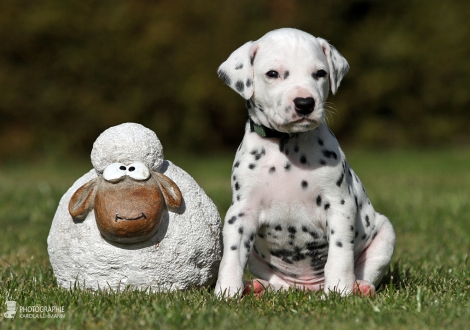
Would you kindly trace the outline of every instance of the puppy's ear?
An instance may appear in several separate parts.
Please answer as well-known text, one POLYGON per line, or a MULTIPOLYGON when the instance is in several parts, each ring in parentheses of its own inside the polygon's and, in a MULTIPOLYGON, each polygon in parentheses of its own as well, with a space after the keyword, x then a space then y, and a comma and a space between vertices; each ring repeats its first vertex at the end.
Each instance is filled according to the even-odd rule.
POLYGON ((348 71, 349 69, 349 65, 345 58, 337 51, 335 47, 330 44, 325 40, 321 38, 317 38, 321 45, 323 49, 324 54, 326 55, 329 67, 330 75, 330 80, 331 90, 334 95, 339 87, 341 81, 348 71))
POLYGON ((253 41, 251 41, 246 43, 232 53, 226 61, 222 63, 218 69, 218 76, 229 86, 241 95, 244 99, 249 100, 252 96, 254 91, 253 78, 254 72, 253 68, 254 60, 256 55, 257 47, 253 41))

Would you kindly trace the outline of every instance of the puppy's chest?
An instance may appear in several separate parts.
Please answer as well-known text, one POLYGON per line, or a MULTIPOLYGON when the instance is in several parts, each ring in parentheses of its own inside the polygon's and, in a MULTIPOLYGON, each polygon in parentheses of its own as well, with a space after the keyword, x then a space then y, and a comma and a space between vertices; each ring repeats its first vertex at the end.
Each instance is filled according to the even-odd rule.
POLYGON ((288 141, 281 141, 277 144, 271 143, 256 144, 244 143, 238 153, 232 177, 232 186, 234 194, 234 203, 243 202, 247 208, 256 210, 258 220, 260 225, 275 225, 281 222, 285 224, 291 222, 299 227, 300 232, 303 225, 323 229, 330 203, 328 198, 331 187, 331 178, 338 176, 341 171, 340 152, 330 150, 319 145, 315 145, 312 141, 293 138, 288 141))

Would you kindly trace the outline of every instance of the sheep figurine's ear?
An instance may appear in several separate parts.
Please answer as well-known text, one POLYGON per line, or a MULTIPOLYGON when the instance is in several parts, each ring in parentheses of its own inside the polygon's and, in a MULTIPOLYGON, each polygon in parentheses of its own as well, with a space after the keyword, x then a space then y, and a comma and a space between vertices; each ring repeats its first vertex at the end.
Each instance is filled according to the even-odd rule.
POLYGON ((231 54, 226 61, 222 63, 218 69, 218 76, 229 86, 241 95, 246 100, 250 99, 253 95, 254 90, 253 79, 254 72, 253 67, 255 57, 258 46, 252 41, 246 43, 231 54))
POLYGON ((335 47, 330 44, 325 40, 321 38, 317 38, 320 43, 322 47, 328 62, 330 74, 330 85, 332 93, 335 94, 340 85, 340 83, 343 78, 349 70, 349 65, 346 59, 337 51, 335 47))
POLYGON ((94 206, 94 202, 96 194, 98 187, 98 177, 81 186, 73 195, 69 203, 69 212, 72 217, 74 221, 83 221, 87 216, 94 206))
POLYGON ((169 178, 163 174, 154 171, 153 175, 159 185, 165 200, 166 205, 169 210, 174 212, 178 210, 182 203, 183 199, 181 192, 179 188, 174 181, 169 178))

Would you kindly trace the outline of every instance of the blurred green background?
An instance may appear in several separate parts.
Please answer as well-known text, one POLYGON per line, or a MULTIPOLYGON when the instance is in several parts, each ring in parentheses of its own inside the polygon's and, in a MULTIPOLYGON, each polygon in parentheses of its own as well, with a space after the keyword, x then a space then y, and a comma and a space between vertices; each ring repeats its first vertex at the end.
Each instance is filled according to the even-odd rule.
POLYGON ((35 0, 1 0, 0 8, 0 160, 44 157, 83 156, 88 154, 96 137, 108 127, 129 121, 138 122, 154 130, 166 149, 197 152, 232 151, 241 140, 247 115, 243 100, 217 78, 216 69, 233 51, 248 40, 255 40, 270 30, 281 27, 295 27, 329 40, 349 61, 351 68, 336 96, 329 98, 337 110, 330 117, 330 125, 342 144, 369 147, 436 147, 466 145, 470 140, 470 130, 466 127, 470 120, 470 2, 452 0, 398 1, 348 0, 310 1, 290 0, 225 0, 221 1, 181 0, 162 1, 140 0, 35 0))

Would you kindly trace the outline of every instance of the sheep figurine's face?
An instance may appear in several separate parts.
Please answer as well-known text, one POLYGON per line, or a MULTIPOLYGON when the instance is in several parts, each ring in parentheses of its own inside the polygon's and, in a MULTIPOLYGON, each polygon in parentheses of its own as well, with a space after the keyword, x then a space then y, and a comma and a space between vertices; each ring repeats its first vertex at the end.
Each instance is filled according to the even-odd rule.
POLYGON ((79 188, 72 197, 69 204, 69 212, 75 221, 83 221, 93 208, 98 228, 103 236, 111 241, 122 243, 135 243, 148 240, 156 233, 160 225, 163 213, 166 208, 175 212, 180 206, 183 199, 179 188, 171 179, 160 173, 151 171, 142 163, 137 162, 132 164, 114 163, 106 167, 102 175, 90 181, 79 188))

